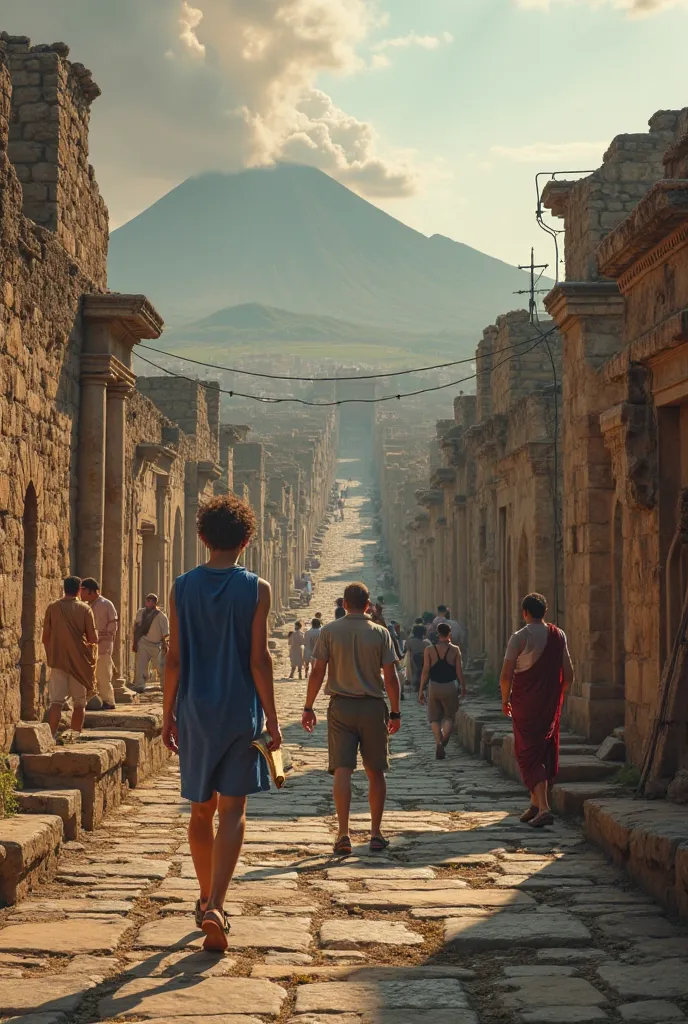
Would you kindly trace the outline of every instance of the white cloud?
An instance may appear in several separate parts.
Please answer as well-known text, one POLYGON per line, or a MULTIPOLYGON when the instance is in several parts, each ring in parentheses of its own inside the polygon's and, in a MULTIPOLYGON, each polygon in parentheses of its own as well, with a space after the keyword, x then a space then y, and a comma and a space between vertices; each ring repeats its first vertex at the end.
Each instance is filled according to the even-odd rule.
POLYGON ((189 52, 195 55, 205 56, 206 51, 205 46, 197 39, 196 30, 202 21, 203 13, 201 10, 191 7, 186 0, 182 1, 182 9, 179 20, 181 30, 180 39, 189 52))
POLYGON ((374 52, 379 52, 389 49, 397 49, 402 48, 417 47, 428 50, 433 50, 437 49, 443 45, 447 45, 453 43, 454 39, 451 33, 445 31, 439 35, 422 35, 412 31, 406 35, 382 40, 375 44, 372 48, 374 52))
POLYGON ((514 162, 540 164, 554 163, 559 165, 563 162, 568 163, 583 160, 589 163, 599 164, 609 144, 608 142, 578 142, 556 143, 538 142, 515 147, 503 146, 492 146, 490 152, 494 155, 514 162))
POLYGON ((383 51, 371 54, 365 45, 373 31, 383 30, 388 19, 380 15, 377 0, 123 0, 95 4, 90 0, 35 0, 18 5, 16 0, 0 0, 0 25, 11 32, 30 34, 35 42, 64 38, 71 46, 73 59, 89 65, 104 93, 93 110, 91 143, 94 163, 105 196, 119 219, 118 210, 131 210, 134 196, 150 195, 146 183, 174 185, 189 176, 209 170, 233 171, 283 160, 302 160, 321 168, 366 196, 408 196, 417 188, 419 177, 411 155, 385 152, 374 126, 339 109, 316 85, 321 74, 344 76, 383 66, 389 59, 383 51))
MULTIPOLYGON (((198 10, 182 0, 180 43, 194 58, 202 54, 208 71, 218 75, 220 89, 227 98, 226 121, 231 141, 230 164, 239 156, 242 166, 261 166, 280 159, 314 165, 368 196, 409 195, 417 189, 418 176, 404 161, 379 155, 377 133, 369 122, 360 121, 336 107, 329 96, 314 87, 321 71, 346 75, 366 68, 357 50, 372 27, 377 25, 372 4, 365 0, 197 0, 198 10)), ((384 67, 385 54, 374 54, 375 67, 384 67)))
POLYGON ((630 17, 643 17, 658 13, 673 7, 688 6, 688 0, 515 0, 517 6, 529 10, 542 10, 546 11, 558 4, 597 7, 608 5, 614 8, 627 11, 630 17))
POLYGON ((376 131, 370 123, 360 121, 336 107, 328 95, 318 89, 311 89, 299 103, 293 129, 284 141, 279 156, 284 160, 317 166, 345 184, 371 197, 397 197, 412 195, 417 190, 418 176, 407 161, 400 160, 396 162, 384 161, 376 156, 376 131))

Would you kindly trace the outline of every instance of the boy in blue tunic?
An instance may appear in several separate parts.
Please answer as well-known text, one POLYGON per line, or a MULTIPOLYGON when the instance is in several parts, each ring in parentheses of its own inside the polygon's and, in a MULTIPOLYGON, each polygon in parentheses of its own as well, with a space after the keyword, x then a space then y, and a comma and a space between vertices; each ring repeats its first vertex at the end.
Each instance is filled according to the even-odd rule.
POLYGON ((170 641, 165 670, 163 739, 168 748, 180 754, 181 795, 192 802, 188 841, 201 892, 196 905, 196 922, 206 935, 204 949, 223 950, 228 946, 229 919, 224 910, 225 896, 240 854, 245 832, 247 795, 269 789, 269 775, 263 758, 251 744, 267 727, 273 751, 279 748, 282 739, 275 706, 272 659, 268 649, 268 618, 271 601, 270 585, 236 562, 256 532, 256 517, 251 507, 232 494, 215 498, 198 508, 197 531, 209 553, 208 562, 175 579, 170 598, 170 641), (214 835, 214 818, 217 811, 220 820, 214 835))

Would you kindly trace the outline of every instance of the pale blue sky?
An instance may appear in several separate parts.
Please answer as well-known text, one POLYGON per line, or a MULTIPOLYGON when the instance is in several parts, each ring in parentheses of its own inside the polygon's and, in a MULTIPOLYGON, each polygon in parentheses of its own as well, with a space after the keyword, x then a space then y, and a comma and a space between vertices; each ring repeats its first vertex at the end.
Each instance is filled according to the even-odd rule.
POLYGON ((127 220, 191 174, 214 169, 234 170, 282 158, 313 163, 424 233, 442 233, 513 263, 526 262, 532 244, 540 261, 551 259, 550 243, 535 225, 535 171, 595 167, 615 134, 644 131, 656 109, 688 106, 685 66, 688 0, 250 0, 0 0, 0 28, 31 35, 33 42, 68 41, 73 59, 89 65, 104 94, 93 107, 91 157, 115 226, 127 220), (632 18, 629 7, 648 3, 656 9, 646 18, 632 18), (367 15, 387 16, 371 30, 367 15), (413 32, 414 45, 390 45, 407 39, 413 32))
POLYGON ((394 52, 391 68, 342 80, 322 79, 336 102, 359 118, 374 122, 386 146, 417 150, 418 163, 434 164, 451 178, 434 180, 416 197, 380 202, 387 210, 426 233, 441 232, 512 262, 527 262, 531 243, 543 261, 552 258, 548 241, 535 224, 534 173, 541 170, 597 167, 607 143, 618 133, 646 131, 648 117, 658 109, 688 106, 685 53, 688 12, 685 7, 659 11, 640 20, 607 5, 594 9, 586 3, 554 4, 549 11, 519 9, 512 0, 389 0, 390 23, 382 32, 387 35, 452 33, 455 42, 432 51, 410 48, 394 52), (537 144, 563 145, 570 148, 524 162, 493 150, 498 145, 510 150, 537 144))

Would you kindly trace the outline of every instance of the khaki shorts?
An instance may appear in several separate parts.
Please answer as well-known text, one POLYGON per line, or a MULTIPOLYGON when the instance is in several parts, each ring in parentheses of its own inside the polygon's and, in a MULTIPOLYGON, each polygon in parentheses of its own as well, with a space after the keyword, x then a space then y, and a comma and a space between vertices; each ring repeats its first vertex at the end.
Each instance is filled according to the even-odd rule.
POLYGON ((364 767, 372 771, 387 771, 389 767, 389 738, 387 727, 389 715, 386 703, 383 699, 371 697, 354 698, 335 696, 330 699, 327 716, 328 728, 329 771, 332 775, 339 768, 356 769, 359 746, 364 767))
POLYGON ((454 719, 459 709, 459 690, 457 682, 442 683, 430 682, 428 688, 427 704, 428 722, 433 723, 439 723, 443 721, 454 719))
POLYGON ((86 703, 86 687, 75 678, 63 670, 52 668, 49 681, 49 698, 51 704, 63 704, 67 698, 71 696, 74 708, 84 707, 86 703))

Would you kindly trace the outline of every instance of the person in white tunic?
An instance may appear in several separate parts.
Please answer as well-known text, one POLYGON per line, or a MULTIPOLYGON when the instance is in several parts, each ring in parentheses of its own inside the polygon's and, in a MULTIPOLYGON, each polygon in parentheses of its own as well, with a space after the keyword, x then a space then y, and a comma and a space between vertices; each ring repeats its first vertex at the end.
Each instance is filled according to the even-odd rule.
POLYGON ((138 611, 135 620, 133 649, 136 654, 136 669, 133 689, 137 692, 143 692, 150 677, 150 666, 152 661, 156 660, 162 673, 164 658, 167 653, 169 637, 169 622, 167 616, 158 606, 158 596, 151 593, 145 597, 145 606, 138 611))

